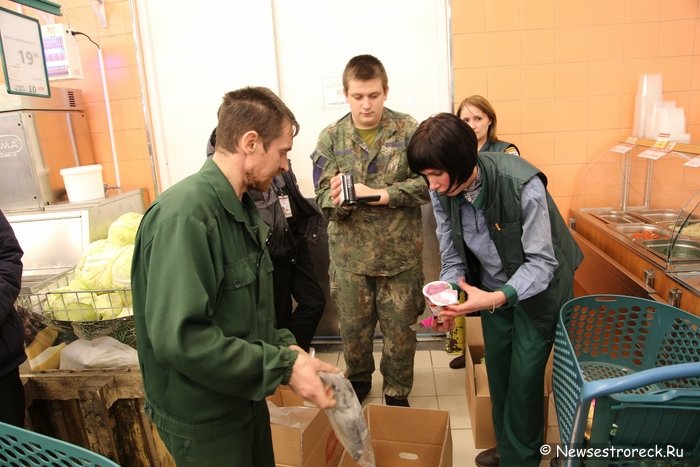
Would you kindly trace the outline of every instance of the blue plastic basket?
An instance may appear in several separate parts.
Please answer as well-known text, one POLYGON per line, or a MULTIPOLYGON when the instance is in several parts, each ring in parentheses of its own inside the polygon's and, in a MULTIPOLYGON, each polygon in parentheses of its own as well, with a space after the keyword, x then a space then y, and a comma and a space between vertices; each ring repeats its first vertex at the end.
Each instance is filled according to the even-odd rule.
POLYGON ((553 390, 562 446, 568 449, 613 447, 619 449, 667 446, 683 450, 684 459, 665 459, 663 464, 657 464, 659 459, 634 459, 629 463, 620 457, 601 459, 579 453, 563 459, 566 466, 576 466, 585 460, 586 465, 699 465, 700 451, 700 317, 668 305, 640 298, 612 295, 593 295, 576 298, 564 304, 561 310, 556 334, 553 369, 553 390), (588 439, 584 437, 587 427, 591 430, 588 439), (594 410, 590 413, 591 401, 595 401, 594 410))
POLYGON ((84 467, 120 467, 117 463, 103 456, 76 445, 31 431, 0 422, 0 465, 8 467, 84 467))

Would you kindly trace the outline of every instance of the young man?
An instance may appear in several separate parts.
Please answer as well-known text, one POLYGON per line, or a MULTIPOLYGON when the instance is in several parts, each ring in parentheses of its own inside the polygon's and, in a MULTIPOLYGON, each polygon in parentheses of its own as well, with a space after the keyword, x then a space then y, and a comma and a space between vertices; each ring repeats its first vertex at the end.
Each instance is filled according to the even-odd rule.
POLYGON ((372 353, 375 327, 378 321, 384 341, 380 367, 383 378, 383 391, 387 405, 409 406, 408 398, 413 382, 413 365, 416 346, 415 332, 410 328, 424 309, 425 304, 421 292, 423 277, 421 252, 423 247, 421 205, 428 201, 427 187, 422 177, 410 171, 406 159, 406 147, 418 123, 412 117, 383 107, 388 91, 387 74, 381 62, 371 55, 359 55, 348 61, 343 74, 343 88, 351 112, 322 131, 315 151, 312 155, 317 204, 329 220, 330 289, 338 314, 348 376, 361 402, 369 393, 375 366, 372 353), (354 190, 358 197, 377 196, 378 200, 351 206, 340 204, 340 174, 351 174, 354 179, 354 190))
POLYGON ((219 114, 215 152, 196 173, 163 192, 147 211, 138 230, 132 267, 132 287, 138 351, 146 396, 145 408, 179 467, 231 465, 275 466, 266 398, 280 384, 287 384, 302 397, 326 409, 334 404, 332 391, 322 385, 318 371, 339 371, 335 367, 313 358, 297 346, 289 330, 275 330, 271 262, 265 246, 268 230, 246 190, 267 191, 273 178, 287 168, 287 156, 299 127, 292 113, 278 97, 267 88, 245 88, 225 94, 219 114))
POLYGON ((475 132, 457 116, 443 113, 427 119, 417 128, 408 148, 408 159, 411 169, 422 174, 428 180, 437 227, 442 266, 441 279, 459 283, 467 298, 463 304, 447 306, 443 313, 448 329, 454 317, 480 310, 485 343, 485 359, 493 408, 493 417, 498 452, 487 450, 476 457, 477 466, 537 467, 540 462, 544 428, 543 411, 544 372, 555 334, 557 315, 562 305, 573 296, 573 275, 583 256, 546 188, 547 180, 543 173, 520 157, 499 153, 478 153, 475 132))

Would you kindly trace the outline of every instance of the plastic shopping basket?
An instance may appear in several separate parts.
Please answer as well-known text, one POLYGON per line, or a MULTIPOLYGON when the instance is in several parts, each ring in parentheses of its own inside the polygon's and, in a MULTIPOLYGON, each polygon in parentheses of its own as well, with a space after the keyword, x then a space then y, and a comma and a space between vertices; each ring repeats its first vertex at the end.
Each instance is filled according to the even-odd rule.
POLYGON ((76 445, 35 432, 0 422, 0 465, 14 467, 120 467, 117 463, 101 455, 76 445))
POLYGON ((596 295, 576 298, 564 304, 561 310, 556 335, 553 370, 553 389, 563 451, 566 455, 560 457, 566 466, 575 466, 583 462, 587 465, 658 465, 699 466, 700 460, 700 317, 668 305, 640 298, 611 295, 596 295), (660 459, 657 450, 653 456, 645 449, 662 447, 666 458, 660 459), (595 458, 593 448, 617 448, 597 452, 603 454, 595 458), (625 455, 638 455, 642 457, 624 459, 625 455), (678 458, 682 448, 683 458, 678 458), (576 448, 588 450, 571 451, 576 448))

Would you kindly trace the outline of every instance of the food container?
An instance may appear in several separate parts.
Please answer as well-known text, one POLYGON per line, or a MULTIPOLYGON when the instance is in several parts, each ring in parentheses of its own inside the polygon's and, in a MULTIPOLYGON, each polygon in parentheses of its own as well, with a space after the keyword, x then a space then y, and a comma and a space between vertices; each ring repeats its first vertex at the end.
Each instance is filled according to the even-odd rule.
POLYGON ((62 175, 69 201, 72 203, 101 199, 105 197, 104 184, 102 174, 102 167, 100 164, 75 167, 60 169, 60 174, 62 175))
POLYGON ((635 225, 631 224, 625 225, 620 225, 608 224, 609 227, 618 232, 635 241, 656 240, 660 240, 669 239, 672 234, 669 230, 663 228, 655 225, 647 224, 635 225))
POLYGON ((680 210, 666 209, 649 209, 645 210, 638 210, 630 211, 630 214, 638 217, 647 223, 658 224, 664 224, 676 222, 680 214, 680 210))
POLYGON ((621 211, 608 211, 604 212, 593 212, 594 216, 607 223, 620 224, 639 224, 643 222, 640 219, 636 217, 621 211))
POLYGON ((653 240, 643 241, 642 243, 646 248, 663 258, 669 258, 669 248, 672 248, 670 258, 673 261, 700 261, 700 241, 686 240, 677 239, 674 243, 668 240, 653 240))

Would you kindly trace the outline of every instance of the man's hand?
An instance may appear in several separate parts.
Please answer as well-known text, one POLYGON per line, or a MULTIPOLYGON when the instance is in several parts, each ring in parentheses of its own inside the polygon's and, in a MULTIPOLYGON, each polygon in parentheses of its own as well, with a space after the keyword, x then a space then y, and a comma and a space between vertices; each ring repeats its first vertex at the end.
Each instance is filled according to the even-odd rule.
POLYGON ((324 385, 319 376, 319 371, 324 371, 330 373, 339 372, 340 369, 331 364, 310 356, 303 349, 293 344, 290 348, 299 352, 299 354, 293 366, 292 373, 288 385, 297 395, 323 409, 335 406, 334 391, 329 387, 324 385))
POLYGON ((379 195, 380 199, 376 201, 365 203, 371 205, 389 205, 390 198, 387 189, 374 189, 369 187, 364 184, 360 183, 354 183, 355 193, 358 198, 362 197, 379 195))

